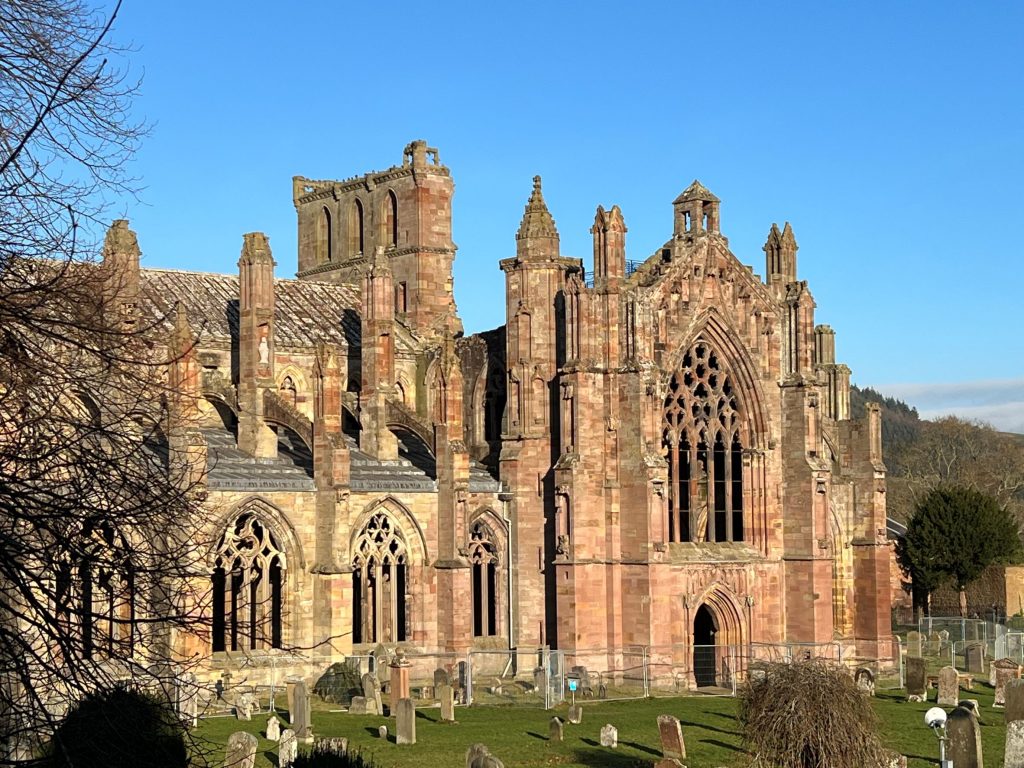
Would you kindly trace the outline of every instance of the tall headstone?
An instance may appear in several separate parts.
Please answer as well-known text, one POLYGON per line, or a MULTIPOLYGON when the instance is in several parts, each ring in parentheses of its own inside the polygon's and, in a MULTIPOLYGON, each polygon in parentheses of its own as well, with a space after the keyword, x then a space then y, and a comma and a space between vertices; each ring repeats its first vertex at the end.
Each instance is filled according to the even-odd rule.
POLYGON ((366 701, 366 710, 368 714, 374 714, 379 715, 383 714, 383 710, 379 680, 373 673, 367 673, 363 675, 361 680, 366 701))
POLYGON ((443 685, 451 685, 451 679, 448 671, 443 668, 436 668, 433 674, 434 685, 435 689, 443 685))
POLYGON ((1021 675, 1021 667, 1014 660, 1003 658, 992 663, 995 681, 995 691, 994 706, 1004 706, 1006 699, 1006 685, 1010 680, 1019 679, 1021 675))
POLYGON ((400 745, 408 744, 411 745, 416 743, 416 717, 415 706, 412 700, 408 697, 399 699, 395 707, 396 721, 396 743, 400 745))
POLYGON ((1004 761, 1004 768, 1024 768, 1024 720, 1015 720, 1007 724, 1005 738, 1004 761))
POLYGON ((549 741, 556 742, 562 742, 564 739, 564 725, 562 720, 556 716, 551 718, 549 725, 549 741))
POLYGON ((288 711, 290 716, 294 709, 294 697, 295 685, 302 680, 300 677, 292 676, 287 678, 285 682, 286 686, 286 694, 288 711))
POLYGON ((310 695, 304 680, 295 683, 293 695, 293 708, 290 713, 290 721, 296 737, 299 742, 310 743, 313 737, 312 731, 310 695))
POLYGON ((267 739, 273 741, 279 741, 281 735, 280 722, 275 715, 271 715, 267 722, 266 733, 267 739))
POLYGON ((1024 720, 1024 679, 1018 678, 1007 681, 1005 687, 1005 704, 1004 717, 1007 724, 1020 720, 1024 720))
POLYGON ((547 671, 542 667, 538 667, 534 669, 533 675, 534 685, 537 690, 542 692, 545 691, 548 685, 548 678, 547 671))
POLYGON ((910 631, 907 636, 907 654, 908 658, 920 658, 923 654, 923 634, 917 631, 910 631))
POLYGON ((940 707, 955 707, 959 701, 959 676, 957 671, 954 667, 946 666, 940 670, 938 678, 938 691, 937 702, 940 707))
POLYGON ((258 744, 257 738, 249 733, 241 732, 235 732, 230 737, 227 744, 224 768, 254 768, 256 751, 258 744))
POLYGON ((926 692, 926 686, 925 665, 924 660, 920 657, 908 657, 906 661, 906 687, 909 701, 925 701, 927 697, 926 692))
POLYGON ((600 743, 602 747, 617 748, 617 729, 611 724, 607 724, 601 728, 600 735, 600 743))
POLYGON ((196 674, 190 671, 182 675, 175 675, 175 693, 177 709, 181 721, 190 727, 196 727, 198 723, 198 700, 199 688, 196 674))
POLYGON ((448 722, 455 722, 454 688, 448 684, 443 684, 437 687, 437 693, 440 703, 440 720, 448 722))
POLYGON ((657 718, 663 758, 684 760, 686 756, 685 744, 680 722, 676 717, 669 715, 661 715, 657 718))
POLYGON ((292 729, 285 729, 281 734, 278 752, 278 763, 281 768, 286 768, 292 764, 296 759, 298 755, 298 742, 296 734, 292 729))
POLYGON ((946 726, 947 736, 947 759, 952 760, 954 768, 983 768, 982 744, 979 724, 977 719, 971 711, 963 707, 957 706, 948 717, 946 726))
POLYGON ((931 655, 938 655, 941 651, 942 645, 941 638, 938 632, 932 632, 929 636, 929 651, 931 655))
POLYGON ((979 643, 970 643, 965 647, 966 667, 966 672, 973 674, 983 674, 984 670, 984 646, 979 643))

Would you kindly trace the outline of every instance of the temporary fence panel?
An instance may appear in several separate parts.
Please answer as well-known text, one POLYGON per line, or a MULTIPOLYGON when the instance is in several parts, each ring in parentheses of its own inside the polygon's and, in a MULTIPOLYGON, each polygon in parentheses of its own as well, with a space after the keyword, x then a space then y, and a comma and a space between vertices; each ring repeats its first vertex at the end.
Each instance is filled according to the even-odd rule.
POLYGON ((557 659, 553 665, 549 649, 485 650, 473 651, 469 654, 470 696, 467 703, 498 705, 539 706, 544 707, 552 706, 555 686, 561 687, 557 659))

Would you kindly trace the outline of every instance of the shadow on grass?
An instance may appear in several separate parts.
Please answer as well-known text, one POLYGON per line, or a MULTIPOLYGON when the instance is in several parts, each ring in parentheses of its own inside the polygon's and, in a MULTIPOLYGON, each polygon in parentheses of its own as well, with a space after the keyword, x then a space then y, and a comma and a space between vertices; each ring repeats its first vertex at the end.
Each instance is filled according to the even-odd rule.
POLYGON ((530 736, 540 740, 549 740, 549 738, 535 732, 527 731, 526 733, 530 736))
POLYGON ((739 730, 731 731, 703 723, 693 722, 693 721, 680 720, 680 725, 687 726, 697 729, 701 729, 736 736, 740 736, 739 730))
POLYGON ((574 753, 574 759, 579 765, 597 768, 634 768, 638 765, 648 765, 646 760, 639 761, 635 756, 616 753, 608 749, 576 749, 574 753))
POLYGON ((264 756, 268 761, 274 768, 278 768, 279 764, 279 759, 277 754, 268 750, 263 752, 264 756))
POLYGON ((653 755, 660 759, 663 755, 660 751, 638 743, 630 741, 619 741, 621 745, 630 747, 638 751, 653 755))
MULTIPOLYGON (((379 739, 379 727, 369 727, 369 726, 364 729, 375 738, 379 739)), ((397 743, 397 738, 396 734, 390 732, 390 728, 386 740, 391 743, 397 743)))
POLYGON ((417 709, 415 714, 416 718, 422 719, 426 720, 430 722, 438 722, 439 717, 431 717, 427 714, 425 710, 417 709))
POLYGON ((717 746, 735 752, 744 752, 743 748, 715 739, 699 739, 700 743, 717 746))

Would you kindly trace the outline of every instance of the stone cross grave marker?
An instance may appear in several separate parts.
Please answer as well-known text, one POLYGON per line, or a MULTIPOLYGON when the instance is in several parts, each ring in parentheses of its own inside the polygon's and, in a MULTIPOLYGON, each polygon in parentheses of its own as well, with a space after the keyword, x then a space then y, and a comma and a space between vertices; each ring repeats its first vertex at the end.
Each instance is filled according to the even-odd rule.
POLYGON ((415 706, 413 702, 410 698, 402 698, 397 701, 396 710, 396 743, 400 745, 406 744, 411 745, 416 744, 416 717, 415 706))
POLYGON ((1014 660, 1003 658, 992 663, 992 667, 994 671, 995 685, 995 691, 994 706, 1000 707, 1005 705, 1006 699, 1006 686, 1009 681, 1015 679, 1019 679, 1021 675, 1021 668, 1014 660))
POLYGON ((959 701, 959 676, 957 671, 954 667, 946 666, 940 670, 938 678, 938 691, 937 702, 940 707, 955 707, 959 701))
POLYGON ((907 656, 911 658, 920 658, 923 653, 923 634, 917 631, 910 631, 907 636, 907 656))
POLYGON ((564 725, 562 720, 556 716, 551 718, 549 725, 549 741, 556 742, 562 742, 564 739, 564 725))
POLYGON ((669 715, 660 715, 657 719, 663 757, 681 760, 686 759, 686 749, 680 722, 676 717, 669 715))
POLYGON ((271 715, 267 722, 266 731, 267 739, 273 741, 279 741, 281 735, 280 722, 278 718, 274 715, 271 715))
POLYGON ((298 755, 298 742, 296 734, 292 729, 285 729, 281 734, 278 752, 278 761, 280 768, 285 768, 293 763, 296 759, 298 755))
POLYGON ((617 729, 611 724, 607 724, 601 728, 600 735, 600 743, 602 747, 617 748, 617 729))
POLYGON ((946 728, 948 741, 946 756, 956 768, 983 768, 983 762, 981 736, 978 720, 971 711, 963 707, 958 706, 948 716, 946 728))
POLYGON ((906 687, 909 701, 925 701, 927 697, 926 694, 926 687, 925 664, 923 659, 919 657, 908 657, 906 661, 906 687))
POLYGON ((443 684, 437 687, 437 693, 440 703, 440 720, 448 722, 455 722, 454 688, 449 684, 443 684))
POLYGON ((257 738, 249 733, 241 732, 235 732, 230 737, 227 744, 224 768, 253 768, 255 763, 255 757, 258 744, 257 738))
POLYGON ((1024 720, 1015 720, 1007 724, 1005 739, 1004 760, 1004 768, 1024 768, 1024 720))

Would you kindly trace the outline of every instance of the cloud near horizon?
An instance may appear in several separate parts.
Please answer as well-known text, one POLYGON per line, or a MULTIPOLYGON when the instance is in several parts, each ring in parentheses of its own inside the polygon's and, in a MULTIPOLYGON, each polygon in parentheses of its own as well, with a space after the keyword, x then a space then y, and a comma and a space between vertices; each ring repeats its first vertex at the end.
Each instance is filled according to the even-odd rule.
POLYGON ((916 408, 922 418, 933 419, 949 415, 989 423, 1001 431, 1024 433, 1024 378, 928 384, 911 383, 880 385, 872 388, 885 395, 897 398, 916 408))

